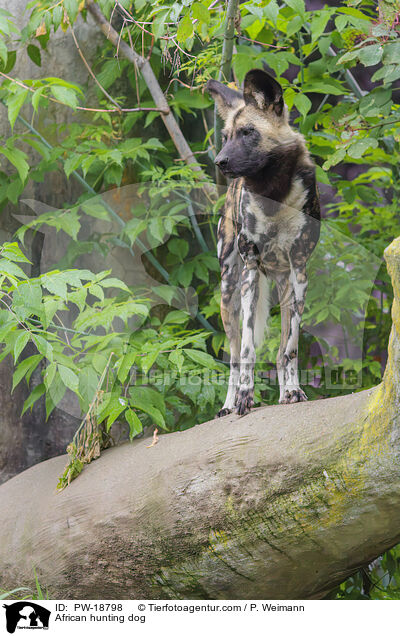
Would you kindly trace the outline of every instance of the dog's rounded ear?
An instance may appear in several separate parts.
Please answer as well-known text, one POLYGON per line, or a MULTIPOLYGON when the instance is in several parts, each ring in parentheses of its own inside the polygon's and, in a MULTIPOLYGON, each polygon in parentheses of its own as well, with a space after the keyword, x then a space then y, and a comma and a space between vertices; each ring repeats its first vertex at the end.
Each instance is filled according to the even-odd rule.
POLYGON ((253 105, 262 110, 268 110, 274 112, 279 116, 283 114, 284 105, 282 89, 278 81, 266 72, 259 69, 254 69, 247 73, 244 80, 244 103, 253 105))
POLYGON ((240 92, 232 89, 218 81, 211 78, 206 85, 206 89, 210 94, 216 103, 218 112, 223 119, 225 119, 232 108, 237 108, 243 101, 243 94, 240 92))

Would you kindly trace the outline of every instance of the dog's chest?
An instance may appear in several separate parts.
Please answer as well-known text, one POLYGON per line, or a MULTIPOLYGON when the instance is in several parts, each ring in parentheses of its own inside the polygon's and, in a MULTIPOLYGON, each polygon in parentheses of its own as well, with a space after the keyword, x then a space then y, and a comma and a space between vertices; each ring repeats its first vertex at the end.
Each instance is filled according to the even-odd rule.
MULTIPOLYGON (((243 245, 254 245, 259 256, 263 269, 271 272, 275 271, 286 270, 290 267, 289 258, 289 252, 295 241, 301 234, 302 229, 307 221, 303 209, 307 195, 303 183, 299 180, 294 182, 292 187, 286 198, 280 203, 259 197, 255 197, 244 190, 242 195, 239 216, 241 223, 241 233, 244 239, 243 245)), ((246 261, 246 256, 241 249, 242 258, 246 261)))

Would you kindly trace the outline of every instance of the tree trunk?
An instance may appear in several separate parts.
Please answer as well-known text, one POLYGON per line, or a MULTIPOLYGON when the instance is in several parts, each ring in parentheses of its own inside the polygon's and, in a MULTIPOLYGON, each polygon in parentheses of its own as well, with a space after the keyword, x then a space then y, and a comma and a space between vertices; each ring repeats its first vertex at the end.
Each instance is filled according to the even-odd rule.
POLYGON ((399 415, 400 369, 400 236, 385 252, 394 287, 393 324, 389 345, 389 359, 382 384, 374 389, 328 400, 261 408, 242 418, 230 415, 183 432, 162 436, 157 445, 149 448, 147 439, 108 450, 59 495, 54 492, 57 480, 66 458, 55 458, 29 469, 0 487, 0 504, 3 519, 0 534, 1 589, 34 583, 33 567, 42 585, 48 586, 50 598, 105 599, 109 598, 274 599, 320 598, 333 586, 400 540, 400 419, 399 415))

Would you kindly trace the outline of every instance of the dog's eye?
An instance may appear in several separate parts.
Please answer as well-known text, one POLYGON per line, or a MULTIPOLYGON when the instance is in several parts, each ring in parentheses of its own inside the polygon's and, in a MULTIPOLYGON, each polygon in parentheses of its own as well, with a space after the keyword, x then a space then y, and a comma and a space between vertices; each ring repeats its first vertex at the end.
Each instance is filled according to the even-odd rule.
POLYGON ((241 133, 243 136, 247 136, 251 134, 254 130, 253 128, 243 128, 242 130, 241 128, 241 133))

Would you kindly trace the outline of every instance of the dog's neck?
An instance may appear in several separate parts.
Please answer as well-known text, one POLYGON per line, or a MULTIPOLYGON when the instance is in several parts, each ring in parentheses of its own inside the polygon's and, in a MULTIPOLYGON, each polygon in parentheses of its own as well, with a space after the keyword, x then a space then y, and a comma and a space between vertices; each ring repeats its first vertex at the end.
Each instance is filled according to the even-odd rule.
POLYGON ((293 143, 283 146, 278 146, 270 151, 266 158, 266 162, 262 169, 253 175, 244 177, 244 185, 247 190, 258 199, 267 201, 272 200, 278 202, 282 202, 289 193, 299 161, 303 154, 302 149, 297 143, 293 143))

